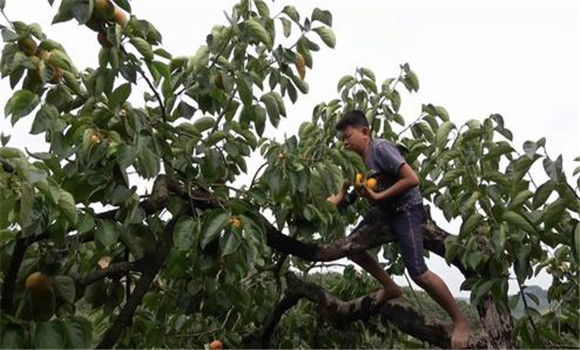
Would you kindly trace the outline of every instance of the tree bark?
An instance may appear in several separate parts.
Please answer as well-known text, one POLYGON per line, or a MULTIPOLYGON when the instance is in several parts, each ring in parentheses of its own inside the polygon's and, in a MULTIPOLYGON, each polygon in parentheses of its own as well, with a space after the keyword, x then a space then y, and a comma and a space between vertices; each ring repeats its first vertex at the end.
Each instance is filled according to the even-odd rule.
POLYGON ((482 325, 485 332, 486 348, 491 349, 514 349, 517 347, 512 340, 513 322, 511 315, 500 313, 495 306, 493 298, 488 294, 487 298, 477 307, 482 325))
MULTIPOLYGON (((359 320, 366 320, 375 315, 381 314, 402 331, 430 344, 443 348, 450 348, 452 324, 444 324, 417 311, 410 305, 400 299, 391 300, 381 305, 376 300, 376 292, 348 301, 339 300, 323 288, 314 283, 303 281, 292 272, 288 272, 285 277, 291 294, 284 298, 279 302, 263 330, 261 338, 261 344, 264 349, 270 347, 270 339, 283 313, 296 304, 302 297, 317 305, 320 313, 328 323, 340 328, 349 323, 359 320)), ((485 335, 472 335, 468 348, 483 348, 486 344, 485 335)))
POLYGON ((137 283, 133 292, 130 296, 114 323, 106 332, 101 342, 97 345, 96 349, 105 349, 112 348, 118 341, 122 333, 131 322, 136 308, 140 305, 143 298, 148 291, 155 277, 164 264, 166 258, 169 254, 173 245, 173 231, 176 221, 174 217, 166 226, 158 246, 154 253, 145 259, 149 262, 144 268, 143 274, 137 283))
POLYGON ((4 282, 1 297, 1 307, 2 311, 8 314, 13 314, 14 310, 13 303, 13 297, 16 284, 17 276, 29 243, 27 238, 18 238, 15 243, 15 246, 12 254, 12 258, 4 282))

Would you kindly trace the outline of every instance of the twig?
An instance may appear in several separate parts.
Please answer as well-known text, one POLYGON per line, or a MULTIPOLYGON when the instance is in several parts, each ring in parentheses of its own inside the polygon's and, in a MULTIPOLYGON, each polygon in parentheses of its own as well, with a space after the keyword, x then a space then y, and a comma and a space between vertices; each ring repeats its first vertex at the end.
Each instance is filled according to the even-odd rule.
MULTIPOLYGON (((145 74, 141 67, 139 65, 135 64, 134 65, 135 67, 144 80, 145 80, 157 99, 161 109, 162 117, 163 121, 167 123, 167 120, 165 108, 164 104, 160 95, 150 80, 145 74)), ((124 47, 120 45, 120 47, 122 51, 126 56, 128 54, 124 47)))
POLYGON ((249 188, 250 190, 253 186, 255 181, 258 174, 262 169, 263 168, 267 165, 268 165, 268 162, 265 162, 259 167, 254 175, 250 184, 249 188))
POLYGON ((10 25, 13 28, 11 29, 15 29, 14 25, 13 24, 8 18, 5 13, 4 10, 0 10, 0 11, 6 20, 10 25))
POLYGON ((411 290, 414 297, 415 298, 420 310, 422 311, 422 305, 417 296, 415 292, 407 275, 407 273, 404 273, 404 275, 411 290))
POLYGON ((411 123, 401 131, 397 134, 397 138, 403 133, 413 126, 424 117, 424 114, 422 113, 421 112, 420 116, 411 123))
MULTIPOLYGON (((538 331, 532 318, 531 315, 527 314, 528 318, 534 331, 534 333, 537 337, 542 345, 543 346, 545 346, 542 339, 539 335, 538 331)), ((518 279, 518 285, 519 289, 524 305, 526 312, 529 307, 524 294, 522 286, 518 279)), ((515 266, 514 269, 515 271, 515 266)))
POLYGON ((231 102, 234 98, 237 92, 237 88, 233 88, 224 107, 217 120, 214 126, 210 132, 210 134, 211 134, 216 131, 218 127, 220 122, 225 115, 229 106, 231 102))

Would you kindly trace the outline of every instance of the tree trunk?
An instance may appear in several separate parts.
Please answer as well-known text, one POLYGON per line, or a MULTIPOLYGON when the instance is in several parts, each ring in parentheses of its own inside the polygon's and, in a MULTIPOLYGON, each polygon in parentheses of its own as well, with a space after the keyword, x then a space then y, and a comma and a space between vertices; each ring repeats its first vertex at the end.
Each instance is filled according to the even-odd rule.
POLYGON ((486 299, 482 301, 478 309, 480 320, 484 330, 488 349, 515 349, 516 347, 512 340, 513 322, 512 315, 500 313, 497 309, 491 295, 488 295, 486 299))

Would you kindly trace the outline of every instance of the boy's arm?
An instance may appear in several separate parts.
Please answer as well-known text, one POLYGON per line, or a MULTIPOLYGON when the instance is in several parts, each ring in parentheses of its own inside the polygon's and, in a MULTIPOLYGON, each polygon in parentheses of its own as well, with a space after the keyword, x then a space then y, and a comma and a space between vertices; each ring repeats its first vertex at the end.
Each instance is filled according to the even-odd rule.
POLYGON ((332 203, 336 206, 337 206, 344 200, 347 191, 350 186, 350 182, 346 181, 345 181, 337 194, 334 194, 328 197, 326 200, 332 203))
POLYGON ((371 190, 365 186, 366 193, 367 191, 368 195, 372 199, 376 201, 380 201, 388 198, 395 197, 403 193, 409 189, 418 186, 420 181, 419 178, 413 169, 406 163, 400 166, 398 174, 400 179, 391 186, 385 190, 381 192, 375 192, 371 190))

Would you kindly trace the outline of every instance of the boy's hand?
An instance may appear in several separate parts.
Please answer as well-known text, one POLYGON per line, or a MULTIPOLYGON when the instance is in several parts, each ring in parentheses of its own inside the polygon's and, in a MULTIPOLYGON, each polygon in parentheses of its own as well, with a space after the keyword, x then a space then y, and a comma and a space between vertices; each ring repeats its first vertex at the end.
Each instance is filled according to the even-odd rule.
POLYGON ((376 192, 370 188, 365 184, 364 184, 357 189, 358 194, 362 197, 369 198, 375 201, 379 201, 381 199, 378 192, 376 192))
POLYGON ((334 194, 328 197, 326 200, 336 205, 338 205, 345 198, 346 194, 347 191, 350 186, 350 182, 349 181, 345 181, 337 194, 334 194))

